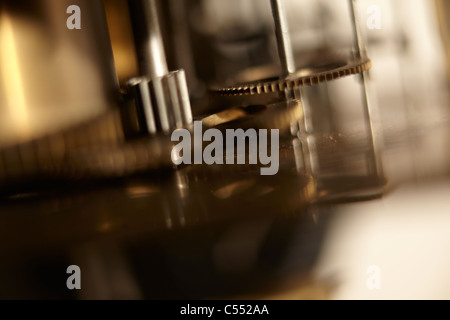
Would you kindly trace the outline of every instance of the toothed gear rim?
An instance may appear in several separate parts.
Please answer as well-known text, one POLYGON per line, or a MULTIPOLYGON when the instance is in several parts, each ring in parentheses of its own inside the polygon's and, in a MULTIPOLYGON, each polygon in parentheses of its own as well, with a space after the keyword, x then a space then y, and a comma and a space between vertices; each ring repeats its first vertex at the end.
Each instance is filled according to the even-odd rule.
POLYGON ((315 66, 299 68, 295 73, 285 78, 277 78, 275 77, 246 82, 238 82, 238 84, 232 86, 218 87, 213 88, 212 92, 225 96, 248 95, 256 95, 283 92, 286 89, 290 89, 305 86, 310 86, 321 83, 336 80, 348 76, 362 73, 369 70, 372 66, 371 60, 366 57, 356 58, 358 57, 347 57, 341 54, 331 61, 322 63, 322 66, 315 66))

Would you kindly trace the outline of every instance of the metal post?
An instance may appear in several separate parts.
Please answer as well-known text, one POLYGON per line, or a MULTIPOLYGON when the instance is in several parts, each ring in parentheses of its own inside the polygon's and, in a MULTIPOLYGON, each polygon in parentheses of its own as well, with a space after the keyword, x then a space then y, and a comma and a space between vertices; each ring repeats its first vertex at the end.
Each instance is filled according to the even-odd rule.
POLYGON ((280 60, 283 70, 284 75, 288 75, 294 73, 296 70, 291 41, 290 37, 288 24, 285 11, 283 0, 271 0, 272 11, 275 24, 275 28, 277 41, 278 49, 280 60))

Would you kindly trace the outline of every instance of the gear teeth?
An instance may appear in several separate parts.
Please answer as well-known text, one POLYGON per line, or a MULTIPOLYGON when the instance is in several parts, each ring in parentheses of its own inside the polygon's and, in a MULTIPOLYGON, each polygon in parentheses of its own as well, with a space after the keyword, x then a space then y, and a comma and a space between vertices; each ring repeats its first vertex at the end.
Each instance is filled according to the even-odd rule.
POLYGON ((128 81, 129 91, 135 99, 139 124, 141 132, 153 135, 159 132, 165 133, 169 133, 175 129, 191 124, 193 120, 188 90, 186 84, 185 72, 182 70, 169 73, 162 77, 151 79, 144 77, 133 78, 128 81))
POLYGON ((0 150, 0 190, 10 184, 17 184, 42 175, 56 177, 62 172, 66 162, 73 152, 80 149, 91 147, 92 153, 101 145, 119 144, 123 142, 124 138, 119 114, 116 110, 112 110, 92 121, 66 130, 58 133, 52 134, 30 141, 15 145, 5 147, 0 150))
POLYGON ((233 87, 213 89, 212 92, 221 96, 232 96, 261 95, 282 92, 286 89, 292 89, 304 86, 312 86, 321 83, 336 80, 348 76, 362 73, 371 69, 372 65, 370 59, 366 58, 359 59, 353 58, 346 62, 345 66, 340 67, 327 71, 313 74, 306 76, 299 76, 292 79, 286 79, 280 78, 279 80, 271 81, 256 81, 233 87))

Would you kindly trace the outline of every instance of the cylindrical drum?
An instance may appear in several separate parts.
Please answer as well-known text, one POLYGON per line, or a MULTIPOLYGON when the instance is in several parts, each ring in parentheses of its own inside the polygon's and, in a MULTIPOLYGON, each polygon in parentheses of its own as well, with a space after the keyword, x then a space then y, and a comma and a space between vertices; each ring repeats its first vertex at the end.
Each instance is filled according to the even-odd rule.
POLYGON ((119 92, 102 0, 0 0, 0 147, 31 140, 91 120, 115 104, 119 92))

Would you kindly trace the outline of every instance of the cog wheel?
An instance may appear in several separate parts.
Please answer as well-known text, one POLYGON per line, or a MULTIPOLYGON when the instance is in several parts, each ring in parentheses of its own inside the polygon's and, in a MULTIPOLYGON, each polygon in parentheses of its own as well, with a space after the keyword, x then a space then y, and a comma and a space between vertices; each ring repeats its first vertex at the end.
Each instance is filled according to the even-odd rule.
POLYGON ((300 68, 294 73, 286 77, 279 77, 279 67, 273 65, 251 68, 246 70, 235 78, 231 85, 219 86, 215 86, 210 90, 214 93, 223 96, 259 95, 282 92, 286 89, 291 89, 303 86, 309 86, 338 79, 347 76, 361 73, 367 71, 371 68, 372 64, 370 59, 366 57, 357 57, 334 52, 330 54, 320 51, 315 53, 311 53, 307 60, 296 64, 305 66, 300 68))
POLYGON ((47 174, 48 171, 57 171, 66 161, 72 151, 89 146, 95 147, 96 146, 114 144, 124 141, 124 137, 120 120, 119 112, 116 109, 105 113, 97 118, 86 123, 83 123, 71 128, 26 142, 1 148, 0 149, 0 187, 15 185, 27 181, 31 178, 47 174))
MULTIPOLYGON (((169 135, 159 134, 149 137, 145 137, 128 141, 124 134, 120 116, 120 110, 112 110, 92 121, 64 131, 24 143, 0 149, 0 194, 5 188, 18 187, 41 178, 79 180, 92 179, 119 178, 146 171, 174 167, 170 157, 173 144, 169 135)), ((213 127, 224 130, 235 126, 245 128, 277 128, 286 130, 291 122, 302 118, 303 114, 300 100, 293 100, 288 102, 280 102, 266 105, 246 106, 239 107, 199 118, 208 129, 213 127)))

